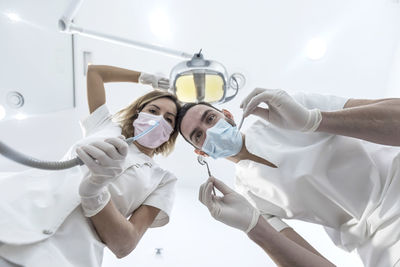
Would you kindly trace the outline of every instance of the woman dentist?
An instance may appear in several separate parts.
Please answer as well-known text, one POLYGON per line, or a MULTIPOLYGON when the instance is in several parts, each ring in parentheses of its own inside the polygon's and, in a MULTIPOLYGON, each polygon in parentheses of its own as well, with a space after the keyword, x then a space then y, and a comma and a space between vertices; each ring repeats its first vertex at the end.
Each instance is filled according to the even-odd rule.
POLYGON ((178 133, 175 126, 175 118, 180 106, 173 95, 156 90, 136 99, 133 103, 116 114, 117 123, 107 109, 104 84, 108 82, 139 82, 160 88, 168 86, 168 80, 144 73, 108 66, 89 66, 87 77, 87 93, 90 115, 80 123, 85 137, 72 147, 63 159, 69 159, 78 155, 85 165, 66 170, 53 172, 38 170, 29 170, 18 174, 0 177, 0 266, 50 266, 81 267, 101 266, 105 245, 119 258, 126 256, 134 249, 147 229, 167 225, 173 203, 176 178, 172 173, 161 168, 153 159, 154 154, 168 155, 173 149, 178 133), (156 121, 160 124, 146 135, 129 146, 123 139, 138 135, 147 129, 151 121, 156 121))

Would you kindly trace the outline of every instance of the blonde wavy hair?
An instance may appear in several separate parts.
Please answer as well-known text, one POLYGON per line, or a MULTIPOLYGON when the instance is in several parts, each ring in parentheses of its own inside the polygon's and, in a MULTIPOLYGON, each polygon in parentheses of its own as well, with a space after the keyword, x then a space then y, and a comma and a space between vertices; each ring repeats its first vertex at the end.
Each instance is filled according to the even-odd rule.
MULTIPOLYGON (((119 123, 122 129, 122 134, 127 138, 134 136, 134 130, 133 121, 138 117, 138 113, 149 103, 157 99, 162 98, 167 98, 173 101, 176 107, 178 113, 181 107, 179 102, 175 96, 167 92, 163 91, 156 90, 148 93, 140 97, 133 102, 125 108, 119 111, 114 115, 114 119, 119 123)), ((177 129, 177 124, 175 119, 175 126, 173 131, 168 141, 167 141, 155 149, 154 154, 161 154, 165 156, 169 155, 173 151, 177 137, 179 133, 177 129)))

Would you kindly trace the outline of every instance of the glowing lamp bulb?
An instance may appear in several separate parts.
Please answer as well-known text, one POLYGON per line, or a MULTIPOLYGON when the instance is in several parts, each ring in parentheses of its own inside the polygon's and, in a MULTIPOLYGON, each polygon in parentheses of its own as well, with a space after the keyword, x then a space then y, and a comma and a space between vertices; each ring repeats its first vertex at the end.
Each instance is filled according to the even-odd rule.
POLYGON ((316 38, 312 39, 308 42, 306 50, 307 57, 312 60, 318 60, 322 58, 325 54, 327 50, 327 45, 325 41, 325 40, 319 38, 316 38))

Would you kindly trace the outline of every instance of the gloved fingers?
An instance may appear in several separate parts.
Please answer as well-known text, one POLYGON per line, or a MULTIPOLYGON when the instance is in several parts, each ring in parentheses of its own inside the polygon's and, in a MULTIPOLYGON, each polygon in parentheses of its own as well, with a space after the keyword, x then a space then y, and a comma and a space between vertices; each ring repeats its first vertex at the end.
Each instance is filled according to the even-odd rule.
POLYGON ((259 88, 255 88, 250 94, 243 99, 240 105, 240 108, 244 109, 247 105, 250 100, 254 97, 260 94, 265 91, 265 89, 259 88))
POLYGON ((263 119, 264 119, 268 120, 269 116, 269 110, 270 109, 266 108, 257 107, 255 108, 250 112, 248 112, 247 116, 251 115, 255 115, 263 119))
POLYGON ((213 207, 213 199, 212 190, 214 186, 212 182, 208 182, 204 191, 204 201, 206 206, 210 209, 213 207))
POLYGON ((109 165, 111 159, 107 156, 105 152, 98 148, 94 146, 90 145, 86 145, 81 147, 88 155, 94 159, 99 163, 98 165, 106 166, 109 165))
POLYGON ((203 183, 200 187, 199 192, 199 201, 203 204, 209 208, 212 203, 213 198, 211 193, 213 186, 212 182, 208 178, 207 182, 203 183))
POLYGON ((99 149, 104 152, 107 156, 115 160, 118 160, 123 159, 123 156, 118 152, 116 147, 113 145, 107 142, 103 141, 99 141, 91 143, 91 145, 99 149))
POLYGON ((80 147, 79 146, 76 150, 76 152, 79 158, 83 161, 86 166, 90 168, 90 167, 94 166, 98 165, 97 164, 93 158, 86 152, 80 147))
POLYGON ((158 82, 159 84, 168 85, 169 85, 169 79, 167 78, 160 78, 158 82))
POLYGON ((126 157, 127 156, 129 147, 125 140, 121 136, 117 138, 109 138, 104 141, 114 146, 118 152, 119 154, 118 158, 112 158, 115 159, 122 159, 126 157))
POLYGON ((243 116, 248 116, 260 103, 264 103, 269 104, 269 99, 270 101, 273 97, 273 96, 270 91, 266 91, 262 93, 257 95, 251 99, 249 101, 245 107, 243 109, 243 116))
POLYGON ((205 189, 207 184, 208 184, 208 181, 204 183, 200 186, 199 191, 199 201, 203 204, 205 205, 204 194, 205 189))
POLYGON ((203 203, 202 200, 202 193, 204 186, 204 184, 202 184, 199 189, 198 198, 201 203, 203 203))
POLYGON ((248 111, 252 109, 256 106, 262 102, 269 103, 271 103, 272 100, 276 98, 277 93, 280 91, 285 91, 278 89, 259 89, 264 91, 258 91, 259 93, 245 99, 245 101, 241 106, 242 109, 244 114, 248 111))
POLYGON ((160 80, 158 82, 158 87, 161 89, 169 89, 170 85, 169 83, 169 79, 165 78, 160 78, 160 80))
POLYGON ((142 72, 139 77, 139 83, 146 84, 151 84, 153 80, 153 75, 142 72))
POLYGON ((213 184, 221 193, 225 195, 236 191, 233 190, 228 186, 220 180, 213 177, 212 176, 212 180, 213 184))

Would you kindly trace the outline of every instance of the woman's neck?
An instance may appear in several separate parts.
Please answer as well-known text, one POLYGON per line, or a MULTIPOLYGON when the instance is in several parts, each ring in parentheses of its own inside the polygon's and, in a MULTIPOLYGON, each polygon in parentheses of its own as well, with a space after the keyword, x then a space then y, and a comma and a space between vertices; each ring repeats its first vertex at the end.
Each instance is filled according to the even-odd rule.
POLYGON ((152 158, 154 155, 155 149, 152 149, 139 144, 136 140, 133 144, 143 153, 152 158))

